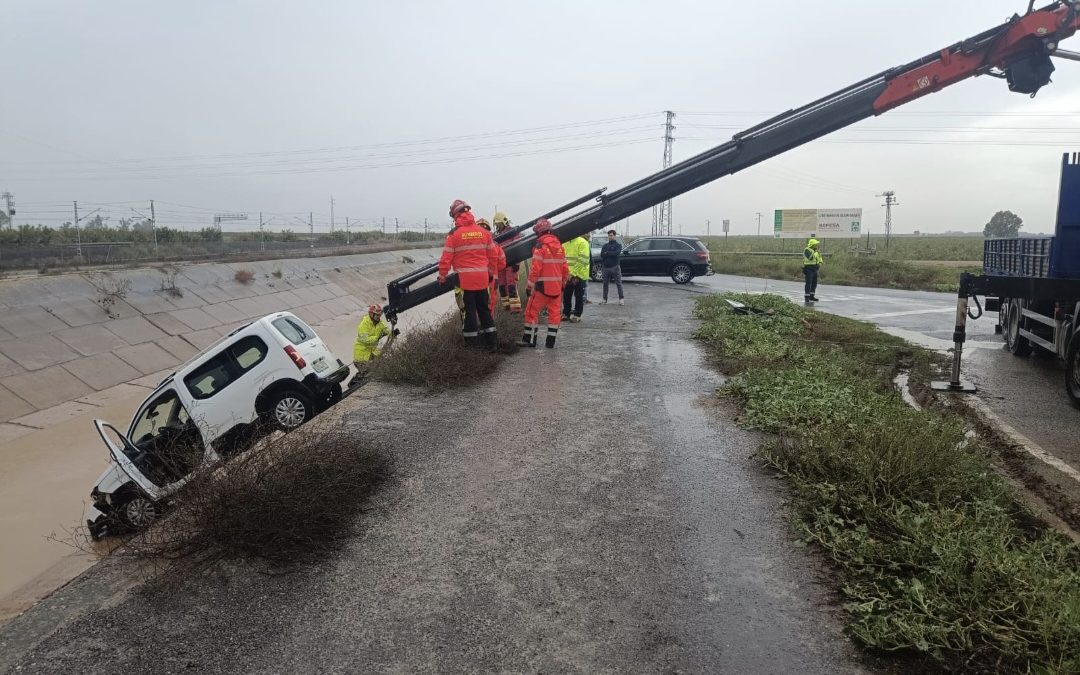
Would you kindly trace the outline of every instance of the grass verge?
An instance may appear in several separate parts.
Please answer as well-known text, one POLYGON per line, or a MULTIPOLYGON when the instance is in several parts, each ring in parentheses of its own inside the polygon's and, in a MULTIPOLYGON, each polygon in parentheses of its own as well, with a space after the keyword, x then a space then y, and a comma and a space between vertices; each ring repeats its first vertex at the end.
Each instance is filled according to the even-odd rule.
POLYGON ((983 441, 966 437, 963 421, 957 414, 933 408, 918 412, 904 404, 891 382, 898 369, 908 369, 924 380, 932 366, 929 356, 866 324, 803 309, 777 296, 728 295, 700 298, 695 313, 703 322, 696 335, 709 346, 718 367, 733 375, 723 392, 744 405, 743 424, 778 435, 762 447, 764 462, 789 480, 795 491, 795 524, 805 538, 817 544, 842 571, 841 591, 850 617, 849 631, 862 645, 879 652, 901 652, 917 657, 924 665, 968 672, 1080 673, 1080 549, 1067 539, 1038 525, 989 463, 983 441), (728 297, 764 310, 766 314, 736 315, 723 300, 728 297))
MULTIPOLYGON (((821 283, 828 284, 948 292, 957 292, 960 273, 966 271, 981 274, 981 266, 931 266, 880 257, 857 257, 841 253, 827 258, 821 270, 821 283)), ((712 258, 713 269, 716 273, 799 281, 803 280, 802 261, 797 257, 752 256, 715 252, 712 258)))
POLYGON ((495 352, 467 346, 462 339, 460 315, 455 310, 440 321, 413 329, 373 364, 372 378, 385 382, 405 384, 423 388, 430 392, 439 391, 468 385, 494 372, 506 356, 517 352, 523 329, 522 315, 499 311, 495 316, 499 345, 495 352))

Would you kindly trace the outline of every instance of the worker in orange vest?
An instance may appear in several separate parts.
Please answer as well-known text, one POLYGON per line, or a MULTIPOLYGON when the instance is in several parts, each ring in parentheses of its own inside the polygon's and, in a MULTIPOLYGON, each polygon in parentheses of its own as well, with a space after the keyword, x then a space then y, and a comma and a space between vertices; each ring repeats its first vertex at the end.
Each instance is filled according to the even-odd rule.
MULTIPOLYGON (((520 266, 516 264, 504 268, 498 275, 497 279, 498 291, 502 299, 504 309, 515 314, 521 312, 521 302, 518 293, 518 278, 520 266)), ((507 231, 510 227, 510 221, 505 213, 497 212, 493 219, 497 235, 507 231)), ((520 239, 520 233, 503 242, 503 244, 511 244, 520 239)))
POLYGON ((545 347, 554 348, 561 319, 561 307, 563 288, 569 276, 569 270, 562 244, 552 232, 552 225, 547 219, 541 218, 532 228, 538 238, 533 250, 532 262, 527 285, 528 300, 525 312, 522 345, 536 347, 539 333, 539 315, 542 310, 547 309, 548 325, 545 347))
POLYGON ((445 284, 451 269, 457 273, 457 280, 462 292, 465 315, 463 323, 463 336, 467 344, 478 346, 482 344, 492 349, 497 347, 496 327, 489 307, 488 289, 496 273, 498 254, 490 233, 477 225, 470 206, 460 198, 452 203, 449 213, 454 222, 455 227, 447 237, 438 265, 438 283, 445 284))

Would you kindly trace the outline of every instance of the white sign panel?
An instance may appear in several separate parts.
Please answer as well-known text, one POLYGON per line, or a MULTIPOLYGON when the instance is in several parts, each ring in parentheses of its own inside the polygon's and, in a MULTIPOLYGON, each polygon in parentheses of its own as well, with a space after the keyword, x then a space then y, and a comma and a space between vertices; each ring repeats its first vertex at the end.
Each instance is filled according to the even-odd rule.
POLYGON ((846 238, 859 237, 861 230, 862 208, 851 208, 849 209, 798 209, 776 210, 774 217, 774 236, 778 238, 808 238, 812 235, 819 239, 830 238, 846 238))

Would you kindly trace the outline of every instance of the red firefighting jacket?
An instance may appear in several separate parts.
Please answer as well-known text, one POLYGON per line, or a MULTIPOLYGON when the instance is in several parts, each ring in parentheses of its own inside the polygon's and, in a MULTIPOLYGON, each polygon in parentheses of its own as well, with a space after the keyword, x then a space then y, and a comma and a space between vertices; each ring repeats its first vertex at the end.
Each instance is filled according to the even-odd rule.
POLYGON ((452 268, 458 275, 460 289, 470 291, 482 290, 488 287, 489 279, 496 274, 499 256, 502 251, 493 241, 488 231, 476 225, 471 212, 465 212, 458 215, 455 221, 456 227, 447 237, 439 263, 439 276, 447 276, 452 268))
POLYGON ((547 296, 554 297, 562 294, 562 290, 569 276, 569 269, 562 244, 554 235, 547 233, 539 237, 534 247, 528 285, 547 296))

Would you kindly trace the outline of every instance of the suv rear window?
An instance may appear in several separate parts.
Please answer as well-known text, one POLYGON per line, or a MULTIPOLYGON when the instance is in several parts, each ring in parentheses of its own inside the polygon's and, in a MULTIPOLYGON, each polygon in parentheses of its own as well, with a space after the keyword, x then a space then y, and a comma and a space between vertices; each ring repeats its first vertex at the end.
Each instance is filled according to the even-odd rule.
POLYGON ((272 324, 277 331, 287 340, 296 346, 315 338, 315 334, 313 330, 301 321, 291 317, 281 317, 273 321, 272 324))
POLYGON ((701 241, 695 239, 690 242, 696 250, 701 251, 706 251, 708 250, 705 244, 701 241))

